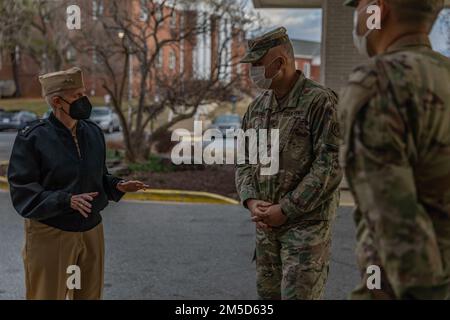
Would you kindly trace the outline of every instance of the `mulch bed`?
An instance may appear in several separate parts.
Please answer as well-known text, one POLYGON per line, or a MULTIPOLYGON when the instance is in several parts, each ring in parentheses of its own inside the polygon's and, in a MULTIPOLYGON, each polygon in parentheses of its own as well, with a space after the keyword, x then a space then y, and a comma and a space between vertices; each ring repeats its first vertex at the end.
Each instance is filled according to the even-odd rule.
POLYGON ((141 172, 132 174, 123 178, 141 180, 149 185, 152 189, 171 189, 208 192, 218 194, 238 200, 235 184, 235 170, 234 166, 226 165, 221 166, 217 165, 212 166, 206 166, 202 169, 177 171, 160 173, 154 172, 141 172))

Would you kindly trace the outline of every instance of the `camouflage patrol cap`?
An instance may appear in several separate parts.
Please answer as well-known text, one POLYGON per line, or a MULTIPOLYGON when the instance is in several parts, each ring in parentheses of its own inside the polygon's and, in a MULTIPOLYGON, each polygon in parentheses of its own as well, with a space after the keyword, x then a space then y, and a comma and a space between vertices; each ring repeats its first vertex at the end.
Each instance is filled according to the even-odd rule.
POLYGON ((344 3, 345 6, 357 7, 358 3, 358 0, 346 0, 344 3))
POLYGON ((46 74, 38 77, 41 84, 43 96, 47 96, 54 93, 70 89, 84 88, 84 83, 81 69, 76 67, 63 71, 55 72, 46 74))
POLYGON ((278 46, 290 41, 287 32, 286 28, 281 27, 248 41, 248 49, 246 54, 243 59, 241 59, 240 63, 254 63, 258 61, 264 57, 270 49, 278 46))

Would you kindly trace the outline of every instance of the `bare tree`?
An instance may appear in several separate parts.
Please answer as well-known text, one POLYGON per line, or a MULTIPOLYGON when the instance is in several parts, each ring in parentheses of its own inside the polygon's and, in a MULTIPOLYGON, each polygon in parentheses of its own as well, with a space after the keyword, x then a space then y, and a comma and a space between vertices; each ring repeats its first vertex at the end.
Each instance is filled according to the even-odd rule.
POLYGON ((154 138, 180 121, 193 117, 201 104, 228 98, 234 88, 240 84, 240 73, 236 71, 237 58, 232 46, 238 37, 243 38, 246 31, 254 22, 239 0, 214 0, 204 1, 182 0, 175 1, 161 0, 133 0, 127 1, 111 0, 104 3, 103 14, 95 17, 73 40, 73 44, 84 57, 84 66, 101 79, 103 88, 109 93, 114 108, 120 119, 123 131, 127 160, 131 162, 143 161, 149 157, 154 138), (187 61, 185 52, 191 52, 204 41, 210 43, 211 60, 202 62, 208 64, 207 69, 200 64, 201 70, 194 70, 191 64, 193 58, 187 61), (174 116, 168 121, 153 127, 153 131, 149 133, 149 124, 154 124, 158 116, 166 110, 171 110, 174 116), (161 58, 168 55, 170 67, 168 72, 161 65, 161 58), (92 64, 89 60, 97 62, 92 64))
POLYGON ((28 33, 32 17, 31 11, 32 3, 26 0, 20 0, 16 1, 0 1, 0 50, 5 53, 10 57, 15 85, 16 89, 15 96, 21 96, 20 84, 18 80, 18 72, 19 68, 18 63, 18 52, 21 43, 21 39, 28 33))
POLYGON ((70 44, 65 26, 65 13, 66 5, 65 1, 59 0, 18 0, 16 1, 0 1, 0 49, 9 53, 12 66, 13 76, 16 86, 16 91, 15 96, 21 96, 20 85, 18 79, 19 67, 19 63, 18 59, 19 55, 25 55, 33 60, 38 67, 41 73, 46 73, 59 70, 70 61, 67 53, 70 49, 70 44))
POLYGON ((60 70, 66 64, 71 61, 67 54, 70 49, 70 43, 67 36, 66 19, 66 5, 65 1, 57 0, 32 0, 29 10, 33 16, 30 22, 30 26, 27 33, 20 38, 22 52, 32 58, 35 63, 39 66, 41 73, 46 73, 60 70))

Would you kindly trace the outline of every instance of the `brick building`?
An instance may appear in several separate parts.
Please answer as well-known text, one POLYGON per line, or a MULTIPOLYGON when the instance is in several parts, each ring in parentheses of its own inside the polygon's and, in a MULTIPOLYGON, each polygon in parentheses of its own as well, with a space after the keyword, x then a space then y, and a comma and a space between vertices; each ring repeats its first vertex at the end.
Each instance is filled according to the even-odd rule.
POLYGON ((23 96, 28 97, 40 96, 40 86, 37 79, 37 75, 39 74, 39 67, 30 57, 22 55, 18 48, 15 52, 9 53, 0 49, 0 99, 3 97, 10 97, 14 95, 16 91, 13 74, 17 71, 17 76, 19 80, 21 90, 23 96), (11 62, 12 58, 13 54, 16 60, 20 61, 18 70, 14 70, 11 62))
POLYGON ((302 70, 306 77, 318 82, 320 81, 320 75, 321 53, 321 46, 320 42, 318 42, 303 40, 291 39, 294 51, 297 69, 302 70))
MULTIPOLYGON (((172 12, 171 16, 164 21, 158 32, 159 37, 169 37, 184 31, 189 24, 202 23, 207 26, 208 32, 180 41, 174 45, 166 46, 162 48, 154 66, 156 72, 166 75, 182 75, 190 79, 206 79, 214 72, 219 72, 220 80, 227 81, 241 75, 245 75, 247 70, 238 64, 238 58, 245 53, 245 33, 233 28, 226 17, 219 18, 202 6, 187 9, 167 7, 155 7, 157 14, 165 16, 172 12), (222 60, 233 62, 217 69, 215 63, 220 63, 218 55, 222 60)), ((24 54, 17 48, 15 53, 0 52, 0 97, 10 97, 15 93, 14 74, 16 72, 22 97, 39 97, 41 94, 37 76, 50 70, 44 70, 35 60, 24 54), (17 70, 13 70, 12 56, 18 61, 17 70)), ((76 0, 69 3, 78 5, 81 9, 81 22, 86 23, 94 21, 107 10, 107 0, 76 0)), ((123 10, 133 16, 137 16, 144 23, 149 17, 148 7, 143 5, 139 0, 120 1, 123 10)), ((73 65, 95 67, 99 59, 94 53, 88 62, 84 57, 82 61, 76 50, 68 48, 66 54, 66 60, 61 68, 67 68, 73 65)), ((85 75, 88 94, 98 96, 102 96, 107 93, 103 90, 100 78, 93 72, 85 75)), ((130 94, 136 93, 139 82, 137 78, 138 60, 133 58, 130 70, 131 86, 130 94)), ((156 95, 159 90, 149 83, 149 87, 156 95)), ((81 32, 76 30, 68 31, 66 36, 70 37, 73 32, 81 32)), ((117 36, 123 36, 119 30, 117 36)), ((152 44, 150 40, 148 46, 151 48, 152 44)), ((244 79, 243 86, 247 83, 244 79)))

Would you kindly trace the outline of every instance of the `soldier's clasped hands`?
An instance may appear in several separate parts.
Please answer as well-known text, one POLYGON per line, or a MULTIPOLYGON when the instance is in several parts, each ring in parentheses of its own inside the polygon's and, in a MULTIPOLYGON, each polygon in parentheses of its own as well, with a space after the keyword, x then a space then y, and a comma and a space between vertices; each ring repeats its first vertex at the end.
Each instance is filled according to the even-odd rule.
POLYGON ((259 228, 266 230, 271 230, 271 227, 278 227, 284 224, 287 220, 287 218, 282 211, 280 205, 274 205, 271 203, 259 200, 252 199, 247 201, 247 206, 250 211, 252 221, 256 223, 259 228))

